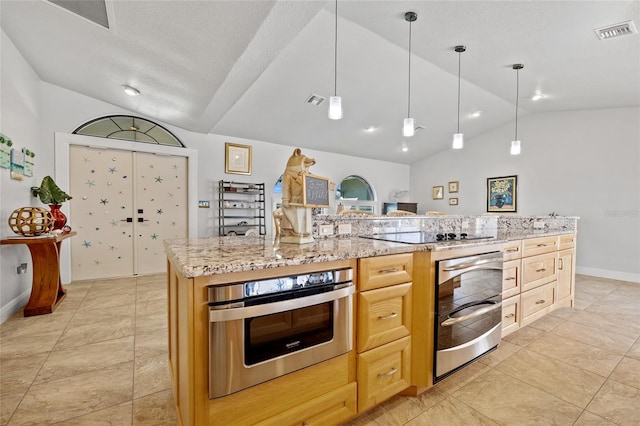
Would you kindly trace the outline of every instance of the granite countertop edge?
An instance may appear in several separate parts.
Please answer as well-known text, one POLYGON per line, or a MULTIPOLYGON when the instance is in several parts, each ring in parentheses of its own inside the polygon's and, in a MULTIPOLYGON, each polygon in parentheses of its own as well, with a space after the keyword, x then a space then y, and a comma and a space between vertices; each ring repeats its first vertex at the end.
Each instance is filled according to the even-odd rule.
POLYGON ((301 245, 280 243, 269 236, 251 237, 214 237, 206 238, 165 240, 164 244, 168 259, 176 266, 182 276, 189 278, 249 271, 262 270, 315 263, 425 251, 444 251, 485 245, 489 246, 498 245, 514 240, 576 233, 572 230, 520 230, 518 231, 498 231, 496 238, 464 241, 456 241, 425 244, 405 244, 368 239, 355 236, 347 237, 320 239, 308 244, 301 245))

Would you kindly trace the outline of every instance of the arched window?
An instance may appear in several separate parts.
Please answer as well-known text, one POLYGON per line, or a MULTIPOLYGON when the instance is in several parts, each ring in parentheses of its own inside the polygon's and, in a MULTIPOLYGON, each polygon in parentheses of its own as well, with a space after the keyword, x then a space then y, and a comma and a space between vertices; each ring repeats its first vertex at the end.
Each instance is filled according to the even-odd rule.
POLYGON ((170 146, 179 147, 184 147, 184 144, 172 133, 161 125, 142 118, 124 115, 113 115, 95 119, 83 124, 71 133, 75 134, 130 141, 170 146))
POLYGON ((375 213, 375 194, 373 189, 369 183, 362 177, 355 175, 350 175, 343 179, 336 189, 336 202, 339 206, 341 203, 345 210, 361 210, 373 212, 375 213))

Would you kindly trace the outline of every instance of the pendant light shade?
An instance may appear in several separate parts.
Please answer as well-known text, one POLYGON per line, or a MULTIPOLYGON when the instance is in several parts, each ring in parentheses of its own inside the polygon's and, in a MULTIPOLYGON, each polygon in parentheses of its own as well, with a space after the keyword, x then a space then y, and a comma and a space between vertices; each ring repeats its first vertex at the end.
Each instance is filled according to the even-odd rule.
POLYGON ((460 131, 460 106, 461 68, 461 53, 466 51, 466 47, 462 45, 457 45, 454 50, 458 53, 459 58, 458 77, 458 83, 457 112, 457 132, 453 136, 452 145, 452 149, 462 149, 464 145, 464 135, 460 131))
POLYGON ((518 113, 519 91, 519 70, 524 68, 524 64, 514 64, 512 68, 516 71, 516 98, 515 121, 515 135, 514 139, 511 143, 510 150, 510 155, 519 155, 521 152, 521 142, 518 138, 518 113))
POLYGON ((411 116, 410 110, 411 102, 411 34, 411 24, 417 20, 417 12, 410 11, 405 13, 405 19, 409 24, 409 39, 408 50, 409 54, 408 69, 408 93, 407 118, 404 119, 403 128, 403 137, 410 137, 414 136, 415 132, 415 120, 411 116))
POLYGON ((342 105, 340 96, 337 96, 337 56, 338 34, 337 30, 338 12, 338 4, 337 0, 335 2, 335 33, 334 56, 334 95, 330 98, 328 115, 329 119, 335 120, 342 119, 343 117, 342 105))

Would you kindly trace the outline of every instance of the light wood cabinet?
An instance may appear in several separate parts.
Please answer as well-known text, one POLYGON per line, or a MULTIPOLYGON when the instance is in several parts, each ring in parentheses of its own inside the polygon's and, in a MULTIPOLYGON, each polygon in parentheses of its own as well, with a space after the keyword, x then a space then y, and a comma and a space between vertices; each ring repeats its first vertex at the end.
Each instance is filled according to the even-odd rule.
POLYGON ((357 325, 357 353, 358 409, 359 413, 372 407, 409 387, 411 379, 411 342, 413 253, 359 259, 357 325))
POLYGON ((563 306, 572 307, 574 300, 575 274, 575 234, 564 234, 557 236, 547 236, 507 242, 503 250, 504 254, 503 277, 503 326, 502 331, 503 337, 545 315, 552 310, 563 306))
POLYGON ((397 394, 410 386, 411 340, 410 336, 403 338, 368 351, 358 355, 357 378, 359 390, 358 395, 358 412, 364 411, 397 394))

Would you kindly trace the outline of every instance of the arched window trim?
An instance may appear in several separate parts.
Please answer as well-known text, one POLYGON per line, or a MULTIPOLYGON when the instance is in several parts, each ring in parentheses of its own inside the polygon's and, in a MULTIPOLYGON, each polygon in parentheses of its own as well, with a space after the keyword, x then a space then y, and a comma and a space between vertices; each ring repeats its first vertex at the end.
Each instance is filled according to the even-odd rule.
POLYGON ((131 131, 142 134, 151 139, 158 145, 180 147, 185 148, 185 146, 179 138, 172 132, 163 126, 146 118, 122 114, 115 114, 98 117, 82 124, 75 129, 71 134, 77 134, 97 137, 101 137, 109 139, 125 140, 127 141, 151 144, 151 142, 140 140, 136 140, 128 138, 123 138, 114 136, 121 132, 131 131), (90 134, 80 133, 81 130, 93 124, 105 120, 109 120, 120 130, 103 135, 90 134), (151 124, 151 127, 144 132, 140 131, 134 125, 135 131, 131 128, 127 129, 123 129, 113 118, 122 118, 131 119, 133 124, 135 124, 135 120, 140 120, 151 124), (179 145, 161 143, 155 138, 148 133, 154 128, 158 128, 172 137, 179 145))

